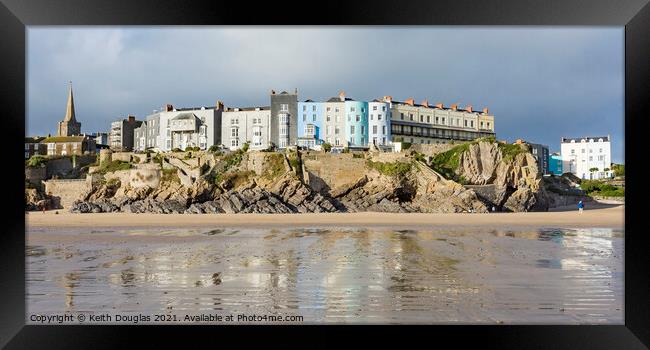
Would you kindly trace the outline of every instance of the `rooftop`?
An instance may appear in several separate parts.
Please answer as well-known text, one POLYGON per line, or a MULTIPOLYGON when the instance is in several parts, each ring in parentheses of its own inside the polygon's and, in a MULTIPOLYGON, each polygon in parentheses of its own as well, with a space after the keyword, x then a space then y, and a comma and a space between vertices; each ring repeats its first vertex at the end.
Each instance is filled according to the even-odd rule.
POLYGON ((577 143, 581 142, 581 140, 585 140, 585 142, 590 142, 588 141, 594 139, 594 142, 598 142, 599 139, 602 139, 602 142, 609 142, 610 140, 609 136, 590 136, 588 137, 572 138, 568 138, 562 137, 561 139, 561 143, 571 143, 573 140, 576 144, 577 143))

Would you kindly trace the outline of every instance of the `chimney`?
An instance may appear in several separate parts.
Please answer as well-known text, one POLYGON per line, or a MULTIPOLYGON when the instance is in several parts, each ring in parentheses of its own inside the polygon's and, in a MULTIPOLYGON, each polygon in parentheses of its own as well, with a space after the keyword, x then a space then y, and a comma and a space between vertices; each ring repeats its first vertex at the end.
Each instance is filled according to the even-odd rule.
POLYGON ((437 103, 435 106, 436 108, 443 109, 444 107, 443 103, 437 103))
POLYGON ((458 104, 452 104, 451 107, 452 110, 457 110, 458 104))
POLYGON ((472 109, 472 105, 467 105, 465 108, 465 110, 471 113, 473 111, 472 109))
POLYGON ((414 104, 414 99, 412 98, 410 98, 406 100, 405 103, 410 105, 413 106, 414 104))
POLYGON ((422 101, 421 104, 422 105, 426 107, 429 107, 428 100, 426 99, 422 101))
POLYGON ((270 94, 273 95, 275 95, 275 90, 271 90, 270 94))
POLYGON ((391 103, 392 101, 392 96, 384 96, 383 98, 384 102, 388 102, 391 103))
POLYGON ((128 115, 128 122, 131 123, 135 122, 135 116, 131 115, 128 115))
POLYGON ((294 90, 294 94, 298 95, 296 94, 298 94, 298 90, 296 87, 294 90))
POLYGON ((340 101, 345 101, 345 93, 344 91, 340 91, 339 93, 339 97, 340 101))
POLYGON ((216 105, 216 109, 219 110, 223 110, 224 108, 224 104, 221 100, 217 100, 216 105))
POLYGON ((484 109, 483 107, 483 112, 484 114, 488 114, 489 112, 489 110, 486 106, 484 109))
POLYGON ((168 112, 173 111, 174 107, 173 109, 173 105, 169 104, 166 104, 165 107, 165 111, 168 112))

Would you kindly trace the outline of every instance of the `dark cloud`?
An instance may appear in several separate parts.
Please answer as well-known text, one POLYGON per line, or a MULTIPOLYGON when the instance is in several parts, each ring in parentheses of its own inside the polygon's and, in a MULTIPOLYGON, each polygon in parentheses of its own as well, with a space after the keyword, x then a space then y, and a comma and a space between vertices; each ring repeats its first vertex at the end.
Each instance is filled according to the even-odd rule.
POLYGON ((623 28, 447 27, 407 27, 317 28, 313 27, 265 28, 204 27, 200 28, 154 27, 145 28, 125 27, 30 27, 28 31, 28 112, 27 129, 29 134, 53 133, 57 122, 64 115, 67 81, 73 80, 77 113, 85 132, 107 131, 110 121, 128 113, 143 117, 166 103, 182 106, 213 105, 218 98, 230 106, 268 104, 267 91, 299 88, 300 98, 324 99, 345 90, 350 97, 369 100, 388 94, 399 100, 411 97, 432 102, 471 104, 476 108, 488 107, 495 114, 498 137, 510 140, 521 138, 549 145, 552 150, 559 150, 559 137, 610 134, 613 140, 613 161, 623 161, 624 132, 623 127, 623 28))

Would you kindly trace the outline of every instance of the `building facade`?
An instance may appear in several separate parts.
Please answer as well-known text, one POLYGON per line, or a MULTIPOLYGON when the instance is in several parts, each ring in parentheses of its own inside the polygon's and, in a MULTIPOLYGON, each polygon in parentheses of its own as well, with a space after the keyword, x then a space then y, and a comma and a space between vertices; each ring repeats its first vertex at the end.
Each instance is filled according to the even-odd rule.
POLYGON ((271 142, 279 148, 287 148, 285 147, 296 145, 297 141, 297 133, 298 129, 297 120, 297 94, 297 88, 293 94, 284 91, 277 93, 272 90, 270 97, 271 123, 271 142))
POLYGON ((109 134, 109 145, 112 150, 117 151, 132 151, 134 146, 134 130, 142 125, 142 121, 136 121, 135 116, 129 115, 127 119, 119 120, 112 122, 109 134))
POLYGON ((94 138, 86 135, 79 135, 75 136, 60 136, 48 137, 40 142, 45 145, 46 153, 49 156, 60 156, 83 155, 95 154, 96 150, 96 147, 94 138))
POLYGON ((41 143, 46 137, 35 136, 37 137, 25 137, 25 159, 29 159, 32 155, 43 155, 47 154, 47 146, 41 143))
POLYGON ((58 123, 57 136, 72 136, 81 134, 81 123, 76 120, 72 88, 71 81, 70 83, 68 97, 66 108, 66 112, 63 121, 58 123))
POLYGON ((222 116, 221 140, 224 147, 233 150, 240 149, 245 143, 249 143, 249 149, 256 150, 268 149, 271 145, 271 108, 268 106, 264 107, 234 108, 228 108, 223 111, 222 116))
POLYGON ((345 98, 343 92, 337 97, 333 97, 324 103, 324 110, 325 108, 323 125, 321 130, 324 141, 335 147, 341 148, 347 146, 347 139, 345 129, 346 125, 345 118, 346 113, 345 106, 345 98))
POLYGON ((203 151, 212 146, 221 144, 221 135, 223 104, 219 100, 216 106, 210 107, 175 108, 171 105, 166 105, 163 110, 146 117, 144 122, 133 130, 133 143, 135 151, 142 151, 149 149, 163 152, 178 149, 184 150, 188 147, 198 147, 203 151))
POLYGON ((544 175, 550 174, 549 165, 549 151, 548 146, 542 145, 540 144, 528 143, 530 146, 532 155, 536 160, 539 171, 544 175))
POLYGON ((297 146, 306 147, 312 148, 323 143, 322 137, 322 133, 324 104, 323 102, 315 102, 311 100, 307 100, 303 102, 298 102, 298 116, 297 121, 298 125, 297 130, 297 146))
POLYGON ((346 99, 345 104, 345 131, 347 134, 347 147, 366 147, 368 144, 368 103, 363 101, 357 101, 350 99, 346 99))
POLYGON ((391 139, 391 135, 390 130, 391 130, 390 105, 386 102, 379 100, 375 100, 368 103, 368 143, 376 145, 388 145, 391 139))
POLYGON ((455 103, 449 109, 440 103, 432 106, 425 100, 420 104, 416 104, 412 97, 403 102, 394 101, 391 96, 385 96, 383 100, 391 106, 391 132, 393 141, 400 141, 425 144, 440 143, 448 143, 452 141, 468 141, 483 137, 495 136, 494 127, 494 116, 490 114, 487 108, 476 112, 470 105, 460 110, 455 103))
POLYGON ((558 176, 563 174, 563 163, 561 155, 559 153, 555 152, 550 155, 548 160, 549 166, 549 173, 553 174, 554 175, 558 175, 558 176))
POLYGON ((574 138, 561 138, 561 154, 563 171, 572 173, 582 179, 599 179, 612 177, 613 172, 611 169, 611 143, 610 136, 605 136, 574 138))

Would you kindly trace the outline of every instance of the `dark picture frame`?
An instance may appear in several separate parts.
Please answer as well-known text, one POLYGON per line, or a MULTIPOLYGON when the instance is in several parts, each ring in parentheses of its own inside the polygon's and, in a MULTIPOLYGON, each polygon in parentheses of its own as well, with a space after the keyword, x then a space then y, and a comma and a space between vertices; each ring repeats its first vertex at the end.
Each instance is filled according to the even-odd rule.
POLYGON ((226 335, 267 345, 295 343, 296 334, 309 335, 312 345, 337 344, 343 338, 328 336, 331 331, 338 331, 362 341, 364 346, 420 336, 431 346, 448 342, 454 346, 472 344, 501 348, 644 349, 650 342, 650 282, 648 269, 648 238, 643 229, 644 193, 642 158, 644 135, 650 116, 650 6, 647 0, 610 1, 600 0, 545 0, 421 1, 395 2, 386 0, 361 2, 324 2, 310 6, 305 2, 253 2, 192 3, 176 0, 155 1, 61 0, 0 0, 0 45, 3 53, 0 62, 0 94, 3 110, 5 145, 12 146, 5 153, 6 166, 4 174, 5 230, 0 234, 2 253, 0 288, 3 296, 0 309, 0 345, 10 348, 80 347, 93 348, 134 344, 132 337, 145 337, 152 348, 156 343, 166 344, 175 337, 186 345, 194 343, 198 334, 208 335, 212 345, 222 344, 226 335), (112 326, 25 326, 25 229, 24 212, 20 210, 24 194, 20 186, 22 174, 21 140, 25 132, 26 100, 26 27, 37 25, 229 25, 237 23, 256 25, 326 25, 490 25, 625 26, 625 126, 626 136, 625 159, 628 170, 627 185, 633 189, 627 191, 625 249, 625 325, 617 326, 432 326, 302 327, 298 330, 280 326, 230 328, 199 326, 188 327, 112 326), (309 11, 310 16, 299 16, 303 11, 309 11))

